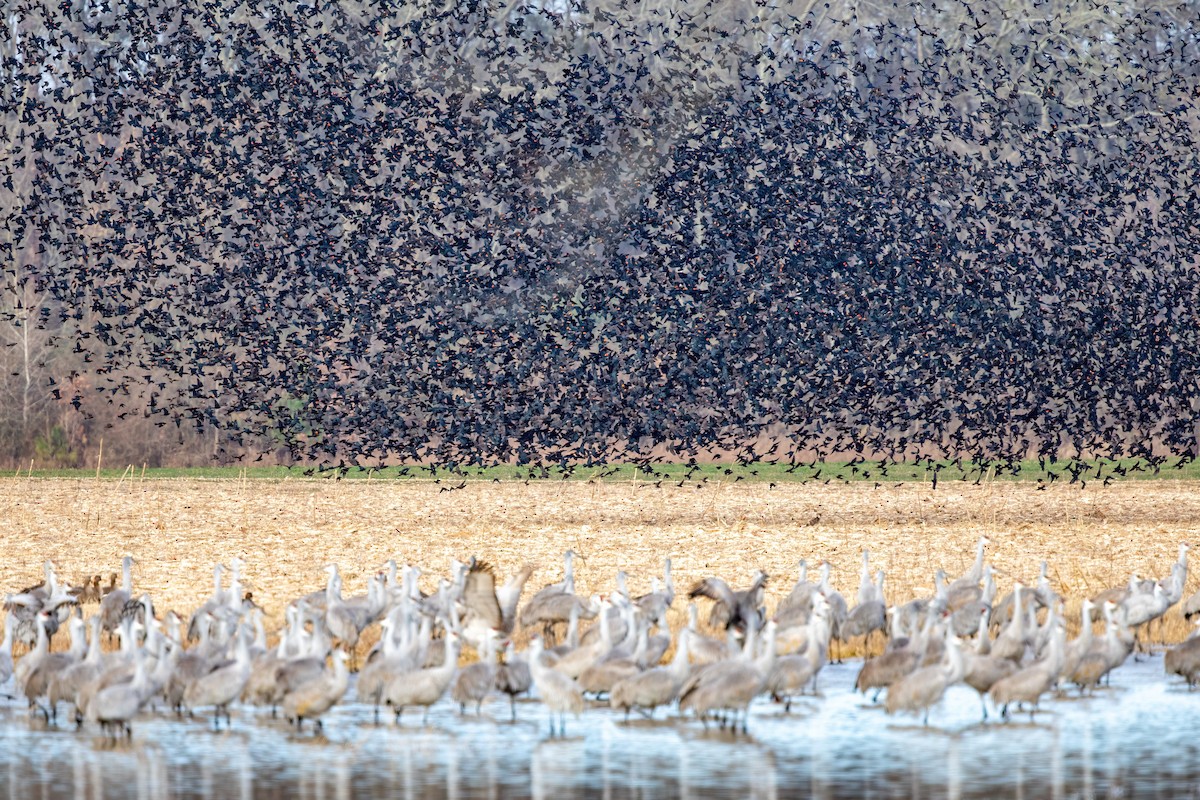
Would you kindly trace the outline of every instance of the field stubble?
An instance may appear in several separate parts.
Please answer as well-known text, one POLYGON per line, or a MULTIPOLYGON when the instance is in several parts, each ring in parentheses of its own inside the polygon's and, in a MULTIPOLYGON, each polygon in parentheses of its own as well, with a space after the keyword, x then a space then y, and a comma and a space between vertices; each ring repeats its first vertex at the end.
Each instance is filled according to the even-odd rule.
MULTIPOLYGON (((931 594, 935 568, 956 576, 968 568, 979 535, 992 537, 987 556, 997 569, 1001 593, 1016 579, 1035 582, 1040 559, 1047 559, 1055 588, 1068 597, 1073 620, 1082 597, 1127 581, 1131 572, 1159 578, 1168 574, 1180 541, 1196 541, 1200 523, 1200 483, 1176 481, 1130 482, 1094 490, 1011 482, 951 485, 823 485, 709 484, 700 490, 643 483, 474 482, 455 492, 431 482, 239 481, 166 480, 129 482, 42 479, 0 480, 0 586, 11 592, 40 580, 43 560, 49 557, 68 581, 115 571, 125 553, 135 557, 135 592, 151 592, 158 610, 189 613, 211 592, 213 564, 237 555, 246 561, 246 585, 266 611, 269 630, 281 626, 285 602, 323 585, 323 565, 336 562, 342 569, 347 595, 359 593, 389 557, 423 567, 422 587, 430 592, 453 559, 475 555, 496 565, 501 582, 527 561, 537 567, 524 595, 561 577, 561 553, 569 547, 584 557, 577 569, 578 591, 588 594, 611 589, 617 569, 629 572, 631 593, 647 592, 666 555, 672 557, 678 592, 672 627, 684 624, 687 586, 717 574, 738 587, 759 567, 769 573, 768 609, 791 590, 799 559, 831 562, 834 585, 853 605, 863 548, 869 548, 873 565, 886 570, 889 602, 931 594)), ((1168 642, 1185 638, 1189 627, 1173 609, 1162 632, 1168 642)), ((1200 583, 1190 578, 1185 597, 1200 583)))

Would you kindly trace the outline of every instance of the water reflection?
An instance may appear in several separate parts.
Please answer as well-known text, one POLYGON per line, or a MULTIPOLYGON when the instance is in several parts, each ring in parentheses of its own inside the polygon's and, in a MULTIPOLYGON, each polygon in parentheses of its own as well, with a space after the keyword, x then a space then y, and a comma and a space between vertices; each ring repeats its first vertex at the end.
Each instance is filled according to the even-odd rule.
POLYGON ((354 705, 338 709, 327 721, 325 737, 296 733, 267 715, 245 710, 235 715, 232 730, 213 733, 204 722, 151 717, 138 721, 133 741, 112 743, 90 732, 44 726, 12 701, 0 703, 0 798, 219 798, 292 797, 321 800, 380 795, 416 800, 526 798, 738 798, 911 796, 925 798, 1057 798, 1123 796, 1197 796, 1200 769, 1200 693, 1190 694, 1165 683, 1158 658, 1118 670, 1112 688, 1086 700, 1053 700, 1034 723, 980 724, 978 698, 968 689, 952 689, 926 729, 886 715, 851 691, 856 664, 830 668, 822 697, 797 704, 788 715, 765 703, 754 707, 748 736, 736 736, 686 720, 636 720, 627 724, 605 709, 591 709, 568 726, 570 737, 547 738, 541 707, 523 703, 518 722, 509 724, 507 706, 497 701, 491 716, 460 718, 449 703, 433 708, 428 726, 374 726, 368 710, 354 705))

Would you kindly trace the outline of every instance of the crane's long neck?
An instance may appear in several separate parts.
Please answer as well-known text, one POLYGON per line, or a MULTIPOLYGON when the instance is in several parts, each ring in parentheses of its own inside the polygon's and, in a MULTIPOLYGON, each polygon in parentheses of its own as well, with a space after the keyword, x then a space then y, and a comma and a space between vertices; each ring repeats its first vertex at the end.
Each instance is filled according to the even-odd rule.
POLYGON ((228 604, 231 609, 240 610, 243 601, 242 590, 242 585, 240 581, 240 577, 235 570, 231 575, 231 581, 228 596, 228 604))
POLYGON ((213 573, 213 585, 214 583, 213 596, 214 599, 222 597, 222 575, 224 568, 219 562, 214 568, 213 573))
POLYGON ((670 665, 671 672, 678 678, 683 678, 687 676, 690 671, 688 641, 688 636, 682 631, 676 642, 676 650, 670 665))
POLYGON ((975 560, 971 572, 971 577, 978 580, 982 573, 985 545, 985 540, 981 539, 977 545, 975 560))
POLYGON ((996 591, 995 581, 990 567, 985 571, 984 578, 984 584, 982 592, 981 599, 985 606, 990 606, 994 599, 996 591))
POLYGON ((1077 639, 1079 651, 1086 652, 1093 640, 1094 636, 1092 628, 1090 605, 1085 603, 1082 609, 1081 616, 1081 626, 1080 633, 1077 639))
POLYGON ((441 673, 452 673, 457 669, 458 649, 456 637, 451 636, 447 636, 445 641, 444 650, 444 661, 440 668, 441 673))
POLYGON ((578 647, 579 637, 579 623, 580 607, 578 603, 572 605, 569 613, 568 626, 566 641, 567 645, 573 648, 578 647))
POLYGON ((769 623, 764 632, 764 651, 755 662, 755 666, 761 676, 764 678, 769 675, 774 666, 777 654, 776 649, 775 623, 769 623))
POLYGON ((624 570, 618 570, 616 577, 617 593, 627 601, 629 597, 627 586, 627 576, 624 570))
POLYGON ((100 663, 102 653, 100 641, 101 637, 101 618, 97 615, 92 618, 89 625, 90 638, 87 653, 85 657, 85 661, 90 664, 96 664, 100 663))
POLYGON ((46 626, 47 620, 40 615, 36 618, 37 634, 35 649, 36 654, 40 657, 45 655, 48 649, 49 639, 46 626))
POLYGON ((1012 622, 1015 632, 1019 635, 1024 631, 1024 613, 1022 605, 1022 587, 1016 587, 1014 591, 1014 614, 1012 622))
POLYGON ((959 645, 957 641, 949 641, 947 644, 947 655, 948 665, 947 674, 949 683, 954 683, 961 679, 965 672, 965 665, 964 658, 959 645))
POLYGON ((571 594, 575 593, 575 577, 573 567, 573 559, 574 555, 572 551, 568 550, 564 555, 564 572, 563 589, 565 593, 571 594))
POLYGON ((645 657, 646 652, 648 648, 648 627, 645 625, 637 625, 636 644, 633 656, 635 662, 640 664, 645 657))
POLYGON ((890 616, 889 638, 893 641, 903 637, 904 633, 902 626, 902 622, 897 608, 893 607, 888 609, 890 616))
POLYGON ((132 561, 130 557, 124 557, 122 564, 122 587, 128 596, 132 596, 132 577, 131 573, 132 561))
POLYGON ((664 559, 664 584, 665 590, 669 598, 674 599, 675 591, 672 574, 672 563, 670 558, 664 559))
POLYGON ((341 650, 335 656, 333 660, 333 666, 332 681, 335 688, 343 692, 348 685, 349 679, 348 659, 341 650))
POLYGON ((267 640, 262 613, 255 613, 252 618, 255 632, 255 636, 254 643, 255 647, 261 650, 266 650, 267 640))
POLYGON ((990 614, 990 610, 985 606, 981 616, 979 628, 977 633, 976 648, 977 655, 987 655, 990 651, 989 628, 990 614))
POLYGON ((85 625, 81 619, 73 616, 68 630, 70 638, 70 646, 69 651, 74 661, 77 661, 83 657, 88 646, 85 634, 85 625))

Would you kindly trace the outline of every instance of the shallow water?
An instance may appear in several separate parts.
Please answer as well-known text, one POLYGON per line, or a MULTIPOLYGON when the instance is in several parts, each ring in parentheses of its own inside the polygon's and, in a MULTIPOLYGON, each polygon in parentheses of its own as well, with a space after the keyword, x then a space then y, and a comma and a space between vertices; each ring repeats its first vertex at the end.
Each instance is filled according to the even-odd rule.
POLYGON ((484 706, 483 718, 462 717, 447 699, 431 710, 427 727, 412 710, 402 726, 371 724, 371 709, 351 701, 327 715, 324 737, 296 733, 258 710, 236 708, 231 731, 212 732, 209 717, 185 721, 150 713, 135 723, 132 742, 113 744, 89 729, 46 726, 14 701, 0 701, 0 798, 346 798, 378 795, 405 798, 649 798, 664 797, 979 798, 1200 797, 1200 692, 1189 693, 1179 680, 1165 678, 1160 655, 1139 663, 1127 662, 1094 699, 1049 699, 1031 725, 1027 713, 1006 724, 981 723, 979 698, 970 688, 953 686, 924 729, 918 719, 889 717, 851 690, 860 663, 828 666, 821 674, 820 696, 801 699, 788 714, 766 701, 752 705, 748 735, 733 735, 660 711, 657 719, 626 722, 605 708, 589 709, 579 720, 568 719, 566 737, 549 738, 545 708, 533 701, 518 704, 518 721, 510 724, 506 699, 484 706))

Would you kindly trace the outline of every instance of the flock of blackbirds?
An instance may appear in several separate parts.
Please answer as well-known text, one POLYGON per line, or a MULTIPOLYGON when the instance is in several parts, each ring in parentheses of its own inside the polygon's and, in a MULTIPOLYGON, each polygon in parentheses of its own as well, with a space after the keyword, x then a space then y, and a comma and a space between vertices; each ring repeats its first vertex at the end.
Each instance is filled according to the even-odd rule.
MULTIPOLYGON (((1072 685, 1089 694, 1140 645, 1147 650, 1153 624, 1184 598, 1188 567, 1186 542, 1167 576, 1157 580, 1135 576, 1082 602, 1079 636, 1067 639, 1064 598, 1052 588, 1045 561, 1036 584, 998 596, 994 570, 985 560, 986 537, 979 541, 972 567, 954 581, 938 570, 933 595, 890 602, 865 550, 854 605, 830 584, 830 564, 822 561, 819 580, 811 580, 805 561, 790 592, 768 613, 764 601, 768 576, 759 570, 745 589, 735 590, 721 577, 709 577, 690 587, 688 598, 711 604, 707 629, 700 626, 697 603, 690 603, 688 625, 673 629, 667 615, 677 601, 670 558, 646 595, 630 595, 626 573, 618 571, 612 591, 587 597, 576 593, 573 552, 565 553, 563 577, 522 599, 534 568, 526 565, 501 585, 493 566, 474 558, 454 564, 432 595, 419 591, 420 568, 389 562, 360 597, 344 597, 338 566, 328 565, 326 587, 288 602, 284 626, 268 641, 263 610, 244 591, 241 559, 215 567, 213 594, 185 619, 172 611, 158 618, 151 596, 134 592, 132 557, 123 559, 121 584, 93 592, 98 580, 73 589, 58 580, 52 563, 45 562, 45 581, 5 597, 6 621, 0 651, 0 688, 14 679, 13 691, 50 724, 71 711, 78 727, 91 722, 114 736, 131 734, 134 719, 153 710, 191 715, 211 711, 212 726, 231 723, 230 706, 243 704, 265 708, 301 728, 344 701, 372 707, 376 725, 384 707, 402 724, 405 709, 428 710, 448 695, 464 715, 496 697, 507 698, 510 720, 517 720, 516 697, 530 693, 548 709, 551 734, 565 732, 567 714, 581 715, 592 699, 628 715, 675 707, 680 715, 746 731, 750 705, 763 696, 782 704, 786 713, 798 695, 817 692, 820 672, 844 643, 884 638, 884 652, 862 663, 855 689, 886 697, 887 712, 928 715, 950 686, 962 682, 979 692, 986 720, 989 702, 1007 719, 1013 706, 1035 713, 1044 696, 1072 685), (51 650, 51 640, 62 623, 69 629, 70 649, 51 650), (378 641, 360 658, 365 632, 378 633, 378 641), (531 640, 523 652, 513 646, 518 632, 531 640), (121 648, 105 653, 104 643, 116 636, 121 648), (14 665, 14 642, 28 648, 14 665), (1103 634, 1093 632, 1093 622, 1103 614, 1103 634), (462 661, 464 644, 479 658, 462 661), (99 606, 85 621, 83 608, 99 606)), ((1167 651, 1163 667, 1193 686, 1200 682, 1200 634, 1167 651)), ((1182 603, 1184 617, 1200 617, 1199 591, 1182 603)))
POLYGON ((750 460, 781 443, 780 456, 855 452, 898 459, 942 453, 1011 465, 1030 454, 1191 455, 1196 446, 1198 336, 1197 101, 1200 84, 1197 20, 1188 3, 1163 3, 1117 12, 1093 0, 1049 0, 1012 6, 792 4, 591 0, 551 3, 192 0, 142 3, 14 1, 0 24, 0 222, 13 319, 41 327, 59 343, 38 386, 86 415, 102 403, 167 428, 218 432, 217 457, 360 465, 394 461, 563 464, 736 452, 750 460), (38 309, 20 307, 35 287, 38 309))

